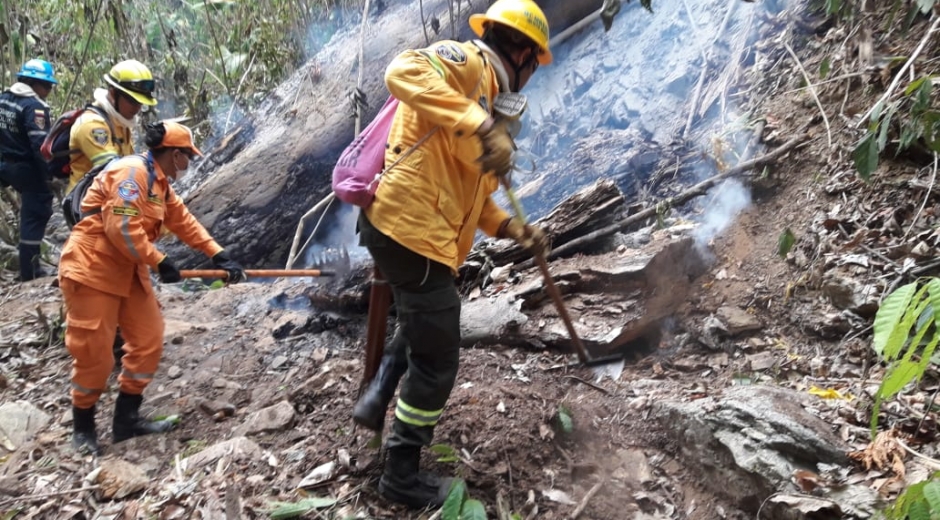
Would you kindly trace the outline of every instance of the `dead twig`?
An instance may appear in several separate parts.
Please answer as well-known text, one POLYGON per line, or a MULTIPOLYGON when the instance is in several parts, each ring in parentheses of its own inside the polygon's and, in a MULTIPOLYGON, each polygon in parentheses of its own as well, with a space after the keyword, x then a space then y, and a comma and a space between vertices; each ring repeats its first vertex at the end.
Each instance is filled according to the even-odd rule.
POLYGON ((902 238, 902 240, 906 239, 916 224, 927 203, 932 191, 932 188, 936 179, 938 167, 938 154, 934 152, 934 158, 932 175, 931 180, 928 184, 928 189, 921 206, 915 215, 910 225, 902 238))
POLYGON ((605 476, 588 491, 574 511, 572 513, 570 517, 571 520, 576 520, 601 488, 607 483, 607 477, 605 476))
POLYGON ((76 488, 62 491, 38 494, 16 497, 0 501, 0 509, 20 502, 26 502, 35 500, 80 493, 87 491, 91 491, 99 489, 100 485, 93 485, 80 488, 76 488))
POLYGON ((916 458, 920 459, 927 467, 934 471, 940 471, 940 460, 935 459, 919 453, 908 446, 900 439, 896 437, 896 441, 903 449, 916 458))
MULTIPOLYGON (((798 130, 796 136, 774 150, 757 158, 741 163, 721 173, 699 183, 674 197, 664 200, 660 204, 641 211, 626 218, 566 243, 552 250, 546 258, 554 258, 560 255, 635 224, 656 215, 659 207, 664 204, 670 207, 676 207, 696 197, 703 195, 712 187, 721 181, 734 176, 740 175, 757 167, 762 166, 771 162, 805 142, 808 136, 805 132, 807 124, 798 130)), ((514 271, 524 270, 530 268, 535 264, 532 258, 512 266, 514 271)))
POLYGON ((923 50, 930 39, 931 34, 935 31, 940 23, 940 17, 937 17, 911 55, 896 75, 886 91, 882 96, 856 123, 856 128, 860 127, 868 121, 870 116, 877 108, 882 106, 893 93, 908 68, 910 68, 917 57, 923 50))
POLYGON ((600 386, 595 384, 576 376, 570 375, 566 375, 561 378, 564 379, 570 379, 581 383, 597 390, 605 394, 606 395, 610 395, 610 391, 600 386))
POLYGON ((806 82, 823 119, 827 133, 828 148, 832 149, 832 136, 830 124, 826 113, 810 78, 801 62, 793 50, 788 43, 784 40, 783 45, 797 65, 806 82))

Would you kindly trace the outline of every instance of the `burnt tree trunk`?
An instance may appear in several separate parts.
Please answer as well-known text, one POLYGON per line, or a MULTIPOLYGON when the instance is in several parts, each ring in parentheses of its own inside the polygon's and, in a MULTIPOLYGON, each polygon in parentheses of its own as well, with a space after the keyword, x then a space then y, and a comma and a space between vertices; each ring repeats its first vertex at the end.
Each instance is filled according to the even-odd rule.
MULTIPOLYGON (((332 42, 277 88, 243 126, 242 136, 210 155, 209 161, 228 161, 210 174, 209 179, 187 196, 188 207, 224 247, 230 247, 235 257, 249 267, 281 267, 286 260, 295 230, 302 215, 331 191, 331 171, 340 152, 353 137, 354 121, 349 95, 357 86, 360 27, 356 23, 334 37, 332 42)), ((369 106, 362 119, 363 127, 373 117, 387 95, 383 80, 385 66, 401 51, 427 45, 417 2, 403 2, 387 8, 379 18, 371 17, 364 34, 364 55, 369 67, 364 72, 362 90, 366 92, 369 106)), ((565 0, 543 0, 538 2, 544 9, 555 34, 599 8, 603 0, 576 2, 565 0)), ((181 266, 192 267, 204 262, 202 256, 177 242, 166 245, 168 254, 181 266)), ((423 1, 424 16, 428 21, 433 16, 449 22, 448 5, 444 0, 423 1)), ((464 8, 454 25, 464 31, 457 35, 463 40, 471 36, 466 28, 470 10, 464 8)), ((431 41, 451 37, 449 23, 442 23, 441 35, 435 35, 427 23, 431 41)), ((487 6, 486 2, 473 2, 472 12, 483 12, 487 6)))

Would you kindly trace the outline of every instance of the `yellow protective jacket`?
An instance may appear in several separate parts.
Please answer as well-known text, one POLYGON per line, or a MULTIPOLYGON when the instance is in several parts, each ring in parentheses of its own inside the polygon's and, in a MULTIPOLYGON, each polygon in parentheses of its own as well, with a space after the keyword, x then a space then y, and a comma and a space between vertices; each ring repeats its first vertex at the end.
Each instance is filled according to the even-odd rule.
POLYGON ((152 290, 147 266, 154 267, 166 256, 153 245, 160 235, 161 226, 165 226, 185 243, 211 257, 223 250, 189 211, 170 185, 159 164, 153 163, 152 171, 147 168, 148 155, 129 155, 115 162, 97 176, 82 202, 82 213, 88 215, 74 226, 63 250, 59 265, 60 277, 67 278, 102 291, 124 297, 129 295, 134 276, 138 277, 142 285, 149 294, 152 290))
POLYGON ((406 51, 395 58, 386 70, 385 81, 390 93, 401 102, 391 127, 385 161, 387 167, 437 126, 437 130, 402 161, 384 174, 379 184, 374 201, 365 211, 370 222, 380 231, 410 250, 450 267, 455 274, 471 248, 476 230, 480 229, 489 236, 495 236, 500 225, 509 215, 492 201, 491 194, 499 188, 498 179, 491 173, 483 174, 477 161, 482 153, 481 141, 473 134, 491 114, 492 101, 499 91, 496 73, 479 48, 471 42, 442 41, 424 49, 406 51))
MULTIPOLYGON (((85 174, 94 167, 106 163, 116 157, 123 157, 134 153, 131 130, 112 118, 110 127, 103 117, 93 110, 85 110, 75 122, 70 131, 69 149, 81 152, 72 155, 71 164, 71 173, 66 193, 72 190, 85 174), (112 136, 111 127, 116 135, 112 136)), ((100 101, 93 104, 100 106, 100 101)))

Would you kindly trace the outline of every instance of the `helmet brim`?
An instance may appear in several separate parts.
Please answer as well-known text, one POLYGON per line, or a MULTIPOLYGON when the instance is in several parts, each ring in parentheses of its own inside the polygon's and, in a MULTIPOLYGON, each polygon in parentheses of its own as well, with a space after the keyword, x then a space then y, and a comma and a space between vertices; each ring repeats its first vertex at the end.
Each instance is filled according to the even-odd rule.
POLYGON ((122 86, 107 74, 105 74, 104 78, 107 83, 114 88, 118 89, 132 98, 142 105, 155 106, 158 102, 156 98, 142 93, 135 92, 122 86))
MULTIPOLYGON (((498 23, 502 22, 490 18, 484 14, 472 14, 469 19, 469 24, 472 30, 477 36, 482 38, 486 28, 485 26, 487 22, 498 23)), ((550 50, 540 46, 537 58, 539 65, 550 65, 553 61, 553 56, 550 50)))

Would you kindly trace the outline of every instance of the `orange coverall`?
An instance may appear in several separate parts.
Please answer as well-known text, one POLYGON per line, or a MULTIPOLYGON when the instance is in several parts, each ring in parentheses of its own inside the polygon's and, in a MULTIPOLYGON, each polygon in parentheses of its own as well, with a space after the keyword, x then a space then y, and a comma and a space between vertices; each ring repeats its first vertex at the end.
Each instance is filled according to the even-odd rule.
POLYGON ((155 267, 166 256, 153 245, 163 225, 188 245, 211 257, 223 250, 189 211, 170 185, 167 177, 148 155, 132 155, 120 159, 98 175, 82 203, 83 214, 89 214, 75 225, 63 250, 59 266, 59 278, 67 313, 66 346, 73 358, 71 397, 73 406, 86 409, 97 403, 114 365, 112 344, 116 329, 119 324, 126 342, 119 383, 121 392, 139 395, 154 377, 162 353, 164 323, 150 279, 148 267, 155 267))

